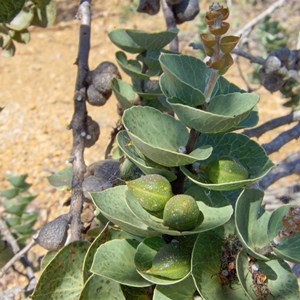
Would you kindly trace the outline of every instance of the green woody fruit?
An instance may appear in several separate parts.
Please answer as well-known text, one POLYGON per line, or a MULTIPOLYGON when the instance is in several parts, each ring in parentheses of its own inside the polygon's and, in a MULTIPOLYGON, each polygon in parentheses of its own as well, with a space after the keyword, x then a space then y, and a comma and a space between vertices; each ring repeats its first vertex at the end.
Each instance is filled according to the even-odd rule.
POLYGON ((192 196, 182 194, 180 195, 176 195, 171 198, 167 203, 165 207, 163 216, 164 224, 169 227, 176 230, 182 231, 186 230, 190 230, 197 226, 200 222, 200 218, 202 215, 195 200, 192 196))
POLYGON ((168 180, 164 177, 160 175, 156 174, 149 175, 143 176, 135 180, 130 181, 126 182, 128 188, 134 195, 140 203, 146 210, 154 212, 162 210, 167 202, 173 195, 171 185, 168 180))
POLYGON ((213 162, 210 163, 208 167, 208 176, 209 180, 213 183, 218 184, 233 182, 244 180, 248 178, 249 176, 247 169, 245 167, 238 163, 229 159, 224 159, 222 160, 217 160, 213 162))
POLYGON ((176 243, 170 243, 165 245, 159 250, 155 256, 152 261, 152 266, 147 272, 147 273, 164 277, 172 279, 178 279, 182 278, 188 274, 190 270, 191 262, 190 263, 191 257, 190 252, 185 249, 176 243))

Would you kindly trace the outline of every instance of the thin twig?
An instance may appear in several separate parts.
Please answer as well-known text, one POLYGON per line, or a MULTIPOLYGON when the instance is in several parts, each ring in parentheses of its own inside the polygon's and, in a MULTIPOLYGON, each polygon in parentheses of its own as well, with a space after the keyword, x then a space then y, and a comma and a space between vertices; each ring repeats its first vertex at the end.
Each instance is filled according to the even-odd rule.
POLYGON ((291 154, 286 158, 279 163, 277 167, 272 170, 258 182, 259 189, 260 188, 264 190, 265 190, 271 185, 278 180, 284 177, 288 176, 292 174, 300 174, 300 151, 291 154))
POLYGON ((21 259, 32 247, 36 244, 34 240, 32 239, 23 249, 16 253, 15 254, 1 269, 0 272, 0 278, 4 276, 5 274, 13 264, 21 259))
POLYGON ((112 150, 117 134, 123 129, 123 127, 121 122, 120 119, 112 130, 110 136, 110 141, 106 149, 105 154, 105 159, 108 159, 112 150))
POLYGON ((0 232, 3 238, 9 243, 12 248, 13 253, 15 254, 20 251, 20 248, 18 244, 13 236, 10 231, 8 226, 6 224, 4 220, 0 218, 0 232))
POLYGON ((81 220, 81 214, 83 205, 84 197, 82 189, 82 184, 86 167, 84 160, 84 139, 81 134, 82 132, 86 132, 86 122, 87 118, 86 101, 86 81, 89 70, 88 62, 90 46, 91 16, 90 5, 92 0, 81 0, 77 15, 81 22, 80 28, 79 47, 77 61, 78 69, 75 89, 74 104, 74 112, 71 124, 73 132, 72 160, 73 166, 72 195, 71 199, 70 212, 72 216, 71 227, 71 239, 72 241, 81 239, 81 231, 82 227, 81 220))
MULTIPOLYGON (((168 30, 177 28, 176 22, 172 8, 168 4, 166 1, 167 0, 161 0, 161 4, 163 12, 167 27, 168 30)), ((170 44, 170 50, 176 52, 180 51, 179 50, 179 43, 178 36, 176 36, 170 44)))
POLYGON ((292 140, 295 139, 299 138, 300 134, 300 123, 288 130, 283 132, 280 134, 270 142, 262 145, 268 155, 279 150, 280 148, 292 140))
POLYGON ((265 133, 271 130, 279 127, 285 125, 289 124, 295 121, 294 118, 294 113, 290 113, 288 114, 271 120, 257 127, 243 131, 243 134, 248 136, 249 137, 259 137, 265 133))
POLYGON ((247 24, 234 34, 235 35, 239 36, 245 34, 250 30, 259 22, 269 15, 275 10, 284 4, 285 4, 286 0, 279 0, 272 4, 273 5, 268 6, 268 8, 253 19, 247 23, 247 24))

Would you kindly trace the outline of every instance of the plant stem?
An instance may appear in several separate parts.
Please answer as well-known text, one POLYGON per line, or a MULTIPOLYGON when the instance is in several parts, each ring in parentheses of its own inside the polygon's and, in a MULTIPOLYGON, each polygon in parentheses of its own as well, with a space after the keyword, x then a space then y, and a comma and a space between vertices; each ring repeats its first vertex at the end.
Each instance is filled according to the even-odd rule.
POLYGON ((87 109, 86 108, 86 81, 89 70, 88 62, 90 46, 90 33, 91 17, 90 6, 91 0, 81 0, 77 16, 81 19, 80 31, 79 48, 77 60, 78 70, 75 89, 74 104, 74 112, 71 125, 73 132, 72 162, 73 166, 72 193, 70 211, 72 217, 71 226, 71 239, 72 241, 81 239, 81 231, 82 227, 81 220, 81 214, 83 205, 84 197, 82 189, 82 184, 86 167, 84 160, 84 137, 81 136, 81 133, 86 130, 87 109))

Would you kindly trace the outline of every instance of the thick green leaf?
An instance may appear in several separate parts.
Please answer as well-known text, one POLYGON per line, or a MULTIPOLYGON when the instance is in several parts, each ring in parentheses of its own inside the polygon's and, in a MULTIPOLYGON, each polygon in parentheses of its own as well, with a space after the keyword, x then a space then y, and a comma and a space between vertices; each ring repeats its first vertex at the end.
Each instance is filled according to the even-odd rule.
POLYGON ((258 112, 258 108, 259 107, 255 106, 248 116, 247 118, 237 125, 235 129, 242 129, 244 128, 253 127, 257 125, 259 120, 258 112))
POLYGON ((13 229, 16 233, 23 235, 31 234, 33 231, 33 227, 35 223, 37 218, 35 218, 35 219, 19 225, 14 226, 13 229))
POLYGON ((146 80, 150 78, 152 76, 156 74, 154 73, 152 74, 151 72, 143 73, 141 63, 137 60, 128 60, 126 55, 123 51, 118 51, 116 54, 116 59, 119 65, 126 74, 133 78, 138 79, 146 80))
POLYGON ((152 236, 158 234, 149 228, 139 218, 135 216, 127 206, 126 201, 126 194, 127 188, 124 184, 120 186, 117 186, 98 193, 91 193, 92 198, 94 203, 105 217, 117 225, 118 225, 124 230, 136 235, 143 236, 152 236))
POLYGON ((21 191, 17 188, 11 188, 13 189, 9 189, 1 190, 0 192, 0 196, 3 197, 7 199, 12 199, 16 197, 20 192, 21 191))
POLYGON ((95 254, 93 263, 91 268, 91 272, 104 277, 108 278, 125 285, 139 287, 143 287, 152 285, 137 273, 136 268, 134 262, 134 258, 138 244, 138 242, 131 240, 112 240, 100 246, 95 254))
POLYGON ((146 65, 148 69, 155 71, 157 74, 161 74, 162 72, 162 70, 159 61, 159 57, 161 53, 161 51, 160 50, 154 51, 149 50, 139 55, 138 54, 137 58, 140 62, 141 61, 146 65))
POLYGON ((213 151, 210 157, 206 160, 200 162, 200 168, 207 168, 210 162, 221 159, 229 159, 240 163, 245 168, 248 170, 249 175, 248 179, 232 182, 216 184, 210 183, 203 173, 196 174, 192 173, 186 167, 181 167, 181 169, 188 178, 196 184, 200 186, 214 190, 232 190, 246 187, 254 183, 267 174, 274 166, 274 165, 268 158, 263 148, 258 145, 258 144, 242 134, 230 133, 223 134, 207 135, 202 134, 196 146, 206 145, 210 145, 213 147, 213 151))
POLYGON ((179 121, 173 118, 172 116, 164 114, 157 110, 149 107, 133 107, 126 110, 123 116, 123 123, 134 145, 148 158, 157 163, 167 167, 171 167, 189 164, 199 160, 207 159, 210 155, 212 150, 211 146, 206 145, 199 148, 188 154, 181 153, 181 149, 186 145, 189 137, 189 134, 185 126, 179 121))
POLYGON ((6 177, 9 182, 15 187, 18 188, 22 188, 25 183, 25 181, 28 176, 28 174, 17 175, 11 174, 7 174, 6 177))
POLYGON ((40 267, 41 271, 43 271, 49 263, 53 260, 57 253, 57 251, 48 251, 42 259, 41 261, 41 265, 40 267))
POLYGON ((17 216, 12 216, 14 217, 7 217, 3 218, 9 227, 13 227, 20 224, 21 220, 21 217, 17 216))
POLYGON ((196 288, 193 280, 192 277, 189 277, 184 280, 178 283, 177 283, 170 285, 157 285, 154 291, 153 298, 153 300, 189 300, 193 299, 193 295, 196 290, 196 288))
POLYGON ((86 241, 77 241, 69 244, 60 250, 57 254, 46 267, 42 273, 32 296, 32 299, 47 299, 51 300, 58 299, 70 300, 77 299, 79 296, 83 287, 83 276, 82 271, 84 258, 90 244, 86 241))
POLYGON ((222 227, 214 230, 199 234, 193 249, 192 260, 192 274, 197 288, 202 298, 207 300, 224 299, 244 300, 245 296, 244 292, 240 286, 236 284, 230 286, 226 284, 221 284, 218 277, 219 271, 220 273, 222 248, 224 239, 224 231, 222 227))
POLYGON ((54 24, 56 17, 56 6, 55 1, 51 0, 46 0, 44 1, 40 1, 34 11, 34 17, 31 23, 33 25, 45 28, 52 26, 54 24))
POLYGON ((16 197, 19 202, 22 203, 26 203, 28 204, 35 199, 36 199, 37 195, 25 194, 27 195, 23 194, 21 194, 16 197))
POLYGON ((34 15, 32 8, 24 6, 22 10, 15 16, 9 24, 6 24, 9 28, 18 31, 20 31, 25 29, 30 25, 34 15))
POLYGON ((252 93, 232 93, 230 94, 217 96, 211 99, 206 111, 186 105, 178 98, 169 98, 168 102, 172 107, 174 111, 182 122, 189 127, 203 133, 214 133, 225 132, 230 130, 234 130, 237 125, 247 117, 259 99, 259 95, 252 93))
POLYGON ((81 293, 79 297, 79 300, 94 300, 98 299, 121 300, 126 300, 123 294, 119 283, 101 276, 94 274, 88 280, 85 284, 81 293))
POLYGON ((152 287, 148 288, 146 287, 142 288, 125 286, 126 285, 122 285, 121 287, 124 295, 127 300, 150 300, 149 295, 151 293, 152 287))
POLYGON ((166 97, 170 98, 175 97, 181 100, 182 103, 195 107, 204 103, 205 99, 204 93, 207 81, 212 71, 201 60, 191 56, 176 54, 171 54, 163 53, 160 57, 160 61, 164 74, 161 78, 160 81, 161 88, 166 97))
POLYGON ((261 253, 261 249, 269 245, 270 241, 268 234, 268 224, 270 217, 271 213, 265 211, 261 205, 263 200, 264 193, 262 191, 255 189, 245 189, 241 194, 236 203, 235 210, 235 221, 237 233, 240 240, 246 249, 249 254, 258 259, 265 260, 269 259, 261 253))
POLYGON ((120 79, 113 78, 112 83, 112 89, 122 109, 124 110, 128 108, 132 107, 137 100, 137 95, 133 89, 133 86, 120 79))
POLYGON ((148 33, 144 31, 140 30, 119 29, 115 29, 109 33, 109 37, 113 43, 123 50, 130 53, 140 53, 146 50, 159 50, 164 47, 168 44, 177 36, 178 30, 173 30, 155 33, 148 33))
POLYGON ((145 174, 158 174, 163 176, 167 178, 170 182, 174 181, 177 177, 176 176, 171 170, 156 163, 148 159, 135 147, 130 139, 130 138, 125 130, 120 132, 119 132, 117 136, 117 141, 119 145, 122 150, 133 163, 145 174))
MULTIPOLYGON (((186 263, 185 260, 187 259, 189 265, 190 257, 190 249, 186 249, 187 252, 183 259, 181 259, 179 253, 176 253, 174 257, 171 253, 170 256, 170 265, 166 264, 164 265, 169 269, 164 273, 168 273, 168 270, 172 275, 179 271, 182 278, 170 278, 167 276, 161 276, 154 274, 151 270, 156 256, 159 251, 168 244, 165 243, 161 237, 154 237, 150 238, 147 238, 138 246, 136 254, 134 259, 137 270, 144 278, 151 282, 161 285, 167 285, 182 281, 189 275, 189 270, 182 272, 180 266, 182 262, 185 270, 186 263), (179 256, 176 260, 175 256, 179 256)), ((179 241, 174 241, 170 242, 173 243, 179 247, 179 241)))
POLYGON ((14 56, 16 51, 16 47, 14 43, 10 38, 9 41, 5 48, 2 49, 1 54, 2 56, 6 57, 10 57, 14 56))
POLYGON ((11 201, 3 201, 2 204, 5 209, 5 212, 8 213, 13 214, 19 216, 21 216, 26 208, 27 207, 27 203, 20 203, 17 201, 9 200, 11 201))
POLYGON ((71 166, 69 167, 67 167, 60 171, 52 175, 47 177, 48 180, 50 184, 60 190, 67 190, 71 189, 72 185, 73 170, 71 166))
POLYGON ((85 258, 83 264, 83 279, 85 283, 91 275, 90 269, 92 265, 93 259, 96 252, 100 245, 104 244, 108 239, 108 227, 109 221, 104 227, 100 233, 94 240, 90 246, 85 256, 85 258))
POLYGON ((255 270, 252 269, 252 275, 249 270, 249 266, 248 257, 245 252, 241 252, 237 258, 237 275, 241 283, 242 287, 251 299, 275 299, 294 300, 299 299, 299 290, 297 279, 290 269, 289 265, 282 260, 278 259, 272 259, 266 262, 260 261, 255 261, 255 270), (265 284, 254 284, 252 277, 253 273, 258 271, 267 276, 265 284), (268 292, 264 293, 263 294, 264 288, 267 288, 268 292))
POLYGON ((3 0, 1 1, 0 2, 0 23, 9 23, 21 10, 25 2, 25 0, 3 0))
MULTIPOLYGON (((273 251, 275 252, 277 256, 288 261, 299 263, 300 261, 300 233, 294 233, 288 237, 281 236, 278 243, 273 247, 273 251)), ((273 212, 270 218, 268 226, 268 231, 269 239, 271 240, 278 236, 283 229, 283 225, 282 221, 283 217, 288 215, 289 208, 296 206, 290 205, 286 205, 278 208, 273 212)))
POLYGON ((224 224, 229 220, 231 216, 233 211, 231 205, 227 202, 226 198, 217 192, 211 194, 207 189, 206 191, 197 187, 193 187, 186 191, 186 193, 192 196, 196 199, 198 207, 204 217, 203 222, 194 228, 188 231, 179 231, 171 229, 163 224, 163 220, 155 217, 144 209, 130 191, 127 192, 126 197, 127 203, 129 207, 135 215, 139 217, 142 221, 150 227, 157 231, 162 233, 167 234, 174 236, 186 235, 190 235, 211 230, 224 224))

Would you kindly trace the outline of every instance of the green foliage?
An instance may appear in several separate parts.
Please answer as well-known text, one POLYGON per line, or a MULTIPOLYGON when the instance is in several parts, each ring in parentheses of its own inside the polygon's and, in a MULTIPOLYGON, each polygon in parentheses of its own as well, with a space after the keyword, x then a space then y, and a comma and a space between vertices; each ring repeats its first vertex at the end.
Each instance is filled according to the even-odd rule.
MULTIPOLYGON (((219 75, 218 69, 210 69, 200 60, 190 56, 172 53, 162 49, 174 37, 174 33, 166 32, 151 34, 136 30, 114 30, 110 35, 111 40, 125 52, 117 52, 116 57, 120 66, 132 79, 131 84, 115 78, 112 88, 123 111, 122 121, 124 128, 116 137, 126 163, 121 172, 124 176, 133 177, 124 183, 90 195, 96 207, 98 221, 107 218, 110 222, 92 242, 75 242, 61 249, 46 265, 32 299, 42 299, 47 294, 47 299, 68 298, 79 299, 148 299, 163 300, 192 299, 196 294, 205 299, 269 299, 273 296, 286 295, 286 299, 298 299, 298 287, 296 278, 283 260, 300 262, 298 231, 288 237, 281 237, 279 233, 284 231, 283 218, 291 211, 286 208, 271 213, 264 211, 262 204, 263 192, 249 187, 269 172, 274 166, 261 146, 240 133, 231 131, 255 125, 257 121, 256 104, 259 96, 245 92, 219 75), (218 170, 228 179, 215 182, 207 172, 212 163, 219 160, 230 161, 239 165, 218 164, 218 170), (169 222, 165 222, 164 212, 171 201, 174 193, 174 198, 192 199, 192 205, 187 201, 175 201, 174 208, 166 212, 169 222), (147 84, 159 75, 159 85, 147 90, 147 84), (170 224, 169 219, 179 221, 189 226, 180 227, 170 224), (162 205, 153 209, 153 203, 162 200, 162 205), (134 59, 128 59, 125 51, 135 55, 134 59), (189 223, 191 216, 196 216, 198 222, 189 223), (242 170, 243 176, 231 175, 242 170), (60 271, 58 277, 53 274, 59 267, 60 271), (187 220, 183 212, 188 211, 187 220)), ((67 186, 64 174, 55 181, 57 186, 67 186)))
POLYGON ((0 0, 0 47, 2 55, 7 56, 14 56, 16 49, 15 42, 27 44, 30 40, 30 33, 28 29, 30 25, 41 27, 48 27, 54 24, 56 13, 56 6, 54 0, 4 0, 0 0))
POLYGON ((4 208, 3 215, 3 219, 6 223, 10 229, 14 236, 20 243, 20 244, 24 244, 27 240, 34 232, 33 228, 35 224, 38 217, 38 213, 30 211, 27 206, 36 198, 36 195, 33 195, 28 191, 31 185, 26 182, 28 174, 16 175, 12 174, 8 174, 6 177, 10 184, 11 184, 11 188, 0 190, 1 204, 4 208))

